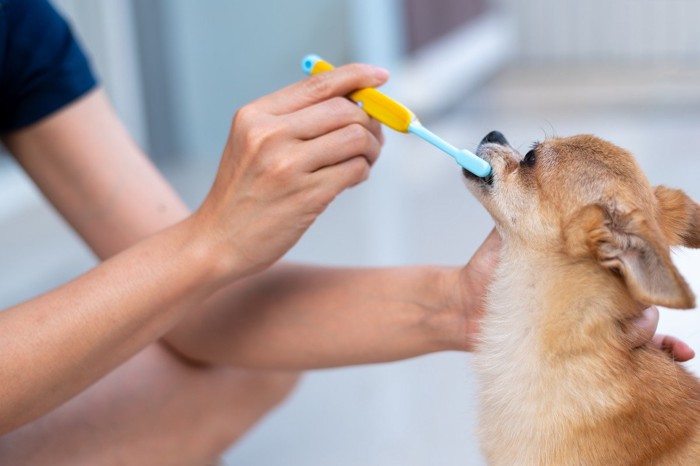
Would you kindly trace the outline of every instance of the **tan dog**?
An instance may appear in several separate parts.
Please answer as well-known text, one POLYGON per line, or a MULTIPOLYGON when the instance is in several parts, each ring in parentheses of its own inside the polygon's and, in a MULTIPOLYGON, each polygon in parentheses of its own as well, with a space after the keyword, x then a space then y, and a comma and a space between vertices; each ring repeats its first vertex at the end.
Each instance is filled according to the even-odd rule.
POLYGON ((480 347, 474 358, 481 384, 480 440, 488 462, 494 465, 700 465, 700 383, 664 353, 651 347, 633 348, 629 341, 630 324, 648 303, 677 308, 694 308, 694 297, 670 259, 669 246, 700 247, 700 207, 680 191, 650 185, 630 153, 590 135, 550 139, 536 145, 523 158, 498 132, 492 132, 481 142, 477 154, 492 164, 493 175, 485 181, 466 173, 467 185, 492 215, 503 240, 501 260, 487 302, 480 347))

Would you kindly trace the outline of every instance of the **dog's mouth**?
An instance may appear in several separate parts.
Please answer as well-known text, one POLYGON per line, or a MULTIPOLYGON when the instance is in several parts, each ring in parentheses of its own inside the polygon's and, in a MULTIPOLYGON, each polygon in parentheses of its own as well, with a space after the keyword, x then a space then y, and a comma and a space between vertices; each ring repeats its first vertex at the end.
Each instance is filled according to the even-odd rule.
MULTIPOLYGON (((493 166, 490 155, 490 150, 494 145, 499 146, 509 146, 509 143, 503 134, 498 131, 491 131, 480 142, 475 153, 479 157, 483 159, 493 166)), ((495 179, 494 170, 486 177, 479 177, 464 169, 463 172, 464 177, 489 187, 493 185, 495 179)))
MULTIPOLYGON (((475 153, 479 157, 483 159, 493 166, 491 160, 489 148, 494 145, 503 146, 508 146, 509 144, 504 135, 498 131, 491 131, 480 142, 475 153)), ((486 186, 492 186, 494 182, 494 173, 493 169, 487 177, 479 177, 464 169, 463 172, 465 178, 481 183, 486 186)))
POLYGON ((466 169, 462 169, 463 175, 466 179, 472 180, 483 184, 489 186, 493 185, 494 176, 493 171, 486 177, 479 177, 475 175, 466 169))

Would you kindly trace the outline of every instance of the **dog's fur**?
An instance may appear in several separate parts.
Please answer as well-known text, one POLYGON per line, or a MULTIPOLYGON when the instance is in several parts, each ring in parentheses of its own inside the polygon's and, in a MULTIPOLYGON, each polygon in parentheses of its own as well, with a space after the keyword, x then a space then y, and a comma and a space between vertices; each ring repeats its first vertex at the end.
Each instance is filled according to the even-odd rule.
POLYGON ((503 242, 500 262, 487 300, 480 345, 474 357, 481 385, 479 433, 483 452, 491 465, 700 465, 700 383, 666 354, 649 346, 635 348, 630 342, 633 321, 649 303, 676 308, 693 308, 695 298, 671 261, 669 246, 700 247, 700 207, 681 191, 660 187, 653 189, 629 152, 589 135, 549 139, 536 145, 526 158, 517 153, 499 133, 492 132, 481 142, 477 154, 491 163, 493 175, 484 181, 465 172, 466 184, 494 218, 503 242))

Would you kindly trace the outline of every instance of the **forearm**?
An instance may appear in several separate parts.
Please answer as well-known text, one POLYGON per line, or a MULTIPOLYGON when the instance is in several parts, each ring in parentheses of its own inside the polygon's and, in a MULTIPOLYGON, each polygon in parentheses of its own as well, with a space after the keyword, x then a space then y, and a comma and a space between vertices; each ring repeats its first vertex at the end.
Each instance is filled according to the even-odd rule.
POLYGON ((165 333, 191 308, 213 292, 220 274, 205 247, 192 239, 191 228, 184 222, 125 251, 71 282, 39 297, 0 312, 0 340, 3 348, 0 360, 0 434, 10 431, 50 410, 79 392, 165 333))
MULTIPOLYGON (((424 268, 373 270, 335 270, 287 265, 278 265, 267 271, 231 285, 211 299, 191 304, 188 317, 167 340, 187 356, 205 361, 224 361, 247 366, 270 367, 317 367, 396 359, 446 348, 444 337, 454 328, 455 335, 463 326, 458 313, 439 310, 445 297, 440 289, 443 281, 438 269, 424 268), (437 326, 450 318, 447 331, 439 330, 437 326)), ((21 163, 56 207, 101 258, 105 259, 188 216, 186 207, 126 133, 100 91, 33 128, 16 134, 5 141, 21 163)), ((460 339, 448 334, 450 348, 460 339)))
POLYGON ((446 299, 456 270, 431 267, 417 267, 374 269, 333 269, 320 267, 280 264, 267 271, 240 281, 221 290, 205 303, 203 311, 189 314, 165 340, 183 354, 201 361, 259 368, 290 369, 305 369, 397 360, 431 352, 450 349, 462 349, 458 341, 466 334, 464 313, 452 312, 446 299))

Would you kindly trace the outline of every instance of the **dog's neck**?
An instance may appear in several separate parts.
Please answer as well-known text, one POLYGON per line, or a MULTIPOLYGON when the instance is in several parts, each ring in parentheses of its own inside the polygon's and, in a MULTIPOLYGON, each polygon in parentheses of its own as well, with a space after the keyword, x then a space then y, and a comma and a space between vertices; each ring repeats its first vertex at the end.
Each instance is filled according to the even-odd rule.
MULTIPOLYGON (((575 260, 560 252, 535 251, 504 236, 500 263, 489 294, 481 331, 481 341, 474 356, 474 365, 480 381, 480 412, 479 433, 483 447, 494 464, 578 464, 577 459, 583 464, 607 464, 620 453, 620 464, 658 464, 638 459, 659 457, 653 443, 645 443, 645 439, 653 437, 662 444, 672 444, 677 436, 685 441, 693 435, 700 419, 700 386, 661 354, 649 349, 633 350, 623 330, 641 310, 627 292, 621 280, 592 261, 575 260), (666 428, 659 430, 653 422, 666 408, 671 413, 664 418, 666 428), (668 390, 668 381, 674 381, 674 390, 668 390), (617 435, 615 442, 606 441, 617 435), (621 438, 619 432, 629 432, 621 438)), ((671 462, 663 464, 695 464, 671 462)))
POLYGON ((614 384, 618 374, 613 370, 591 376, 590 367, 605 367, 605 360, 624 361, 619 352, 629 351, 621 339, 619 307, 631 309, 619 296, 620 291, 614 277, 599 273, 592 263, 574 261, 554 252, 534 251, 521 244, 517 247, 504 238, 500 262, 487 300, 486 313, 482 322, 481 341, 474 356, 474 364, 480 380, 481 416, 480 429, 482 441, 487 444, 492 441, 504 448, 503 435, 518 439, 508 453, 502 452, 509 460, 506 464, 537 464, 544 446, 561 441, 561 422, 574 423, 585 412, 604 413, 618 405, 622 388, 614 384), (502 432, 503 426, 510 426, 511 430, 507 435, 502 432), (537 423, 537 430, 530 429, 534 419, 537 423))
POLYGON ((488 300, 485 321, 498 321, 509 327, 509 333, 513 332, 522 337, 531 332, 537 335, 537 341, 547 348, 546 353, 550 356, 563 356, 590 351, 600 351, 602 343, 615 346, 621 342, 621 329, 641 312, 641 308, 630 296, 620 279, 594 262, 571 258, 560 252, 531 249, 519 242, 510 242, 504 238, 501 260, 488 300))

